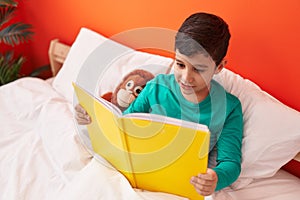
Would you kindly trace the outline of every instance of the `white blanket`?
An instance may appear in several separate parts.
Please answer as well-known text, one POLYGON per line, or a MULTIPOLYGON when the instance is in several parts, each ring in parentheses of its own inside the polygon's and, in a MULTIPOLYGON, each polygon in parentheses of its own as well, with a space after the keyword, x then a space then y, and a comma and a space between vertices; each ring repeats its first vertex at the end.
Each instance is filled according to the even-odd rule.
MULTIPOLYGON (((83 137, 79 137, 76 124, 73 118, 73 105, 57 93, 49 82, 34 78, 23 78, 0 88, 0 200, 39 200, 44 199, 66 200, 70 199, 75 200, 89 199, 108 200, 180 200, 185 199, 174 195, 156 192, 152 192, 133 189, 124 177, 101 158, 93 157, 83 137)), ((284 200, 299 198, 300 180, 287 173, 280 173, 273 178, 257 180, 246 188, 242 190, 235 191, 228 188, 216 194, 215 200, 245 199, 252 200, 256 199, 265 200, 277 197, 284 200)))
POLYGON ((0 150, 0 157, 1 161, 0 168, 0 199, 17 200, 28 199, 32 200, 49 199, 76 199, 80 200, 85 199, 138 199, 184 199, 173 195, 136 190, 132 189, 128 182, 120 173, 96 160, 92 157, 88 150, 82 143, 77 133, 77 129, 73 117, 73 105, 69 103, 56 92, 48 82, 34 78, 23 78, 0 88, 0 125, 1 129, 0 150))

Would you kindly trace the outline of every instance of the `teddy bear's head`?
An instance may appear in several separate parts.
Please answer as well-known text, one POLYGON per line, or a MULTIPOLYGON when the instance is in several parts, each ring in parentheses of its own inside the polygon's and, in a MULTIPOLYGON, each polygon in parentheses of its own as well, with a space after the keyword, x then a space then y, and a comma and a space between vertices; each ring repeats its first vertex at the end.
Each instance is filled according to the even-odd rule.
POLYGON ((103 98, 109 101, 117 106, 123 111, 133 102, 145 86, 148 81, 154 78, 153 74, 147 71, 141 69, 137 69, 133 71, 126 75, 116 88, 113 93, 111 92, 105 94, 101 96, 103 98))

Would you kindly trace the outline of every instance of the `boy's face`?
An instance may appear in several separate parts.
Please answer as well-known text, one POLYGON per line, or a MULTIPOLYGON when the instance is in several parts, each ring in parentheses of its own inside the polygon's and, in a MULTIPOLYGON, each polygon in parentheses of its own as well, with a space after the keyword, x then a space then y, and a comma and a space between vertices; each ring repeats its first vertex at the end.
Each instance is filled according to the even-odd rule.
POLYGON ((201 53, 197 53, 189 57, 182 54, 177 50, 176 51, 174 66, 174 72, 175 78, 180 87, 181 92, 185 99, 194 103, 198 103, 204 99, 208 95, 210 86, 210 82, 214 74, 220 72, 224 65, 226 61, 222 61, 220 65, 217 68, 212 58, 201 53))

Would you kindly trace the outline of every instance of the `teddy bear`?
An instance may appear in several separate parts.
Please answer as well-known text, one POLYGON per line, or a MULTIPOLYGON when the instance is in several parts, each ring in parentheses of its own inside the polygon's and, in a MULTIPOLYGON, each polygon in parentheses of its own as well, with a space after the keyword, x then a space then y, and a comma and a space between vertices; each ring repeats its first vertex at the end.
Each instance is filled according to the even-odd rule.
POLYGON ((143 89, 148 81, 154 78, 154 75, 148 71, 141 69, 137 69, 132 71, 124 77, 117 87, 115 88, 114 92, 109 92, 101 96, 101 97, 117 106, 121 111, 124 111, 136 98, 143 89))

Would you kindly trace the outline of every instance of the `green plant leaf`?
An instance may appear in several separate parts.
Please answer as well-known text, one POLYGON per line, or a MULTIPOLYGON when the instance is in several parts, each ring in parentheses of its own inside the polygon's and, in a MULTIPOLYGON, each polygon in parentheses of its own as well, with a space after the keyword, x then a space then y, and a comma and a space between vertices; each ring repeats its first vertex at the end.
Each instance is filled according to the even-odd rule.
POLYGON ((26 42, 30 40, 34 32, 31 31, 32 25, 28 24, 20 23, 22 22, 18 22, 13 24, 12 24, 9 26, 0 31, 0 43, 3 42, 8 45, 14 46, 15 45, 26 42))
POLYGON ((0 0, 0 6, 12 6, 16 7, 18 4, 16 1, 12 0, 0 0))
POLYGON ((6 52, 3 56, 1 53, 0 58, 0 86, 8 83, 20 78, 20 70, 25 60, 24 57, 20 56, 18 58, 14 59, 13 56, 13 52, 9 51, 10 52, 6 52))
POLYGON ((12 18, 14 14, 15 9, 16 11, 16 7, 8 6, 6 7, 0 7, 0 27, 11 19, 12 19, 12 18))
POLYGON ((49 64, 47 65, 45 65, 37 68, 32 71, 29 75, 29 76, 34 77, 38 77, 42 72, 51 70, 51 68, 49 64))
MULTIPOLYGON (((5 24, 11 20, 14 15, 16 8, 17 10, 18 2, 17 0, 0 0, 0 44, 3 43, 13 46, 26 42, 33 38, 31 38, 34 33, 32 30, 32 25, 20 22, 14 22, 6 26, 5 24)), ((12 51, 5 51, 4 53, 0 52, 0 86, 15 80, 21 77, 20 70, 25 60, 24 56, 14 57, 12 51)))

